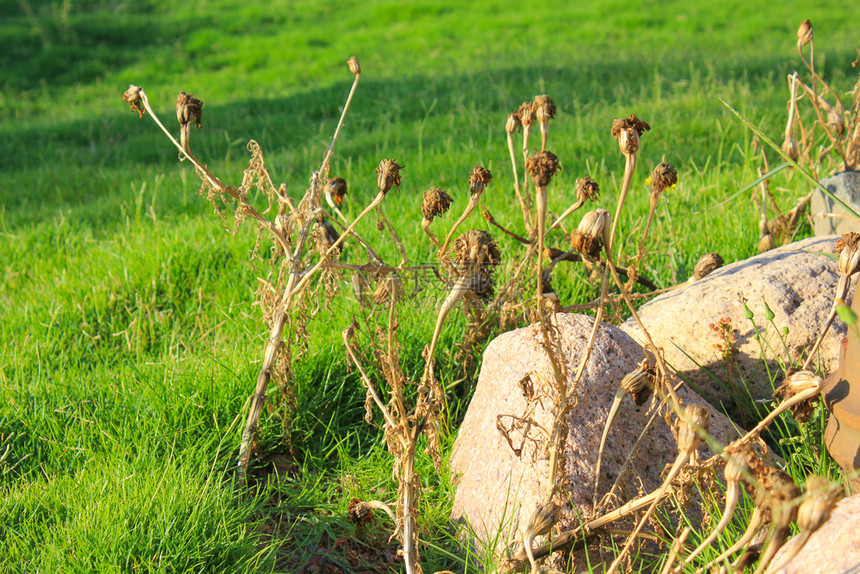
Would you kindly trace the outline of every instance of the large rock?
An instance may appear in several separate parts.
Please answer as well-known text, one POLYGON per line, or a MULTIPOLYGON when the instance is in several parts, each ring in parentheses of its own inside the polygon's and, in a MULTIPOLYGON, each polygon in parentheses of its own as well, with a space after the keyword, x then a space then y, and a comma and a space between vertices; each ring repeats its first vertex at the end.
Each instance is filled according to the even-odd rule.
MULTIPOLYGON (((830 311, 838 278, 836 262, 820 253, 832 253, 838 237, 830 236, 800 241, 721 268, 696 283, 661 295, 641 307, 639 316, 656 344, 664 349, 666 361, 707 398, 716 404, 727 399, 730 392, 745 394, 741 381, 745 381, 753 399, 771 397, 772 389, 762 358, 766 359, 771 372, 778 372, 777 357, 784 361, 789 358, 797 360, 809 351, 830 311), (710 328, 724 318, 729 318, 735 338, 733 362, 737 369, 729 381, 726 377, 726 365, 715 345, 721 343, 720 336, 710 328), (763 353, 752 322, 746 316, 738 295, 743 295, 754 315, 753 319, 765 341, 763 353), (766 320, 765 301, 774 314, 773 325, 766 320), (780 331, 785 328, 789 331, 780 339, 780 331), (722 386, 715 381, 714 376, 724 381, 722 386)), ((827 373, 837 368, 839 346, 846 333, 846 326, 837 317, 820 349, 821 368, 827 373)), ((637 324, 631 318, 620 328, 643 344, 644 338, 637 324)))
MULTIPOLYGON (((479 540, 497 551, 520 534, 547 491, 548 458, 545 433, 552 429, 552 394, 547 388, 553 372, 536 325, 503 334, 490 343, 485 351, 477 388, 456 439, 450 466, 459 479, 453 506, 453 519, 467 519, 479 540), (522 379, 532 373, 533 394, 523 388, 522 379), (498 427, 508 430, 506 439, 498 427)), ((595 345, 578 389, 568 389, 576 404, 570 412, 565 456, 567 477, 571 487, 562 494, 571 502, 564 508, 561 522, 563 527, 591 514, 596 459, 601 435, 613 397, 624 375, 635 368, 644 355, 641 346, 617 328, 603 323, 598 331, 595 345)), ((632 471, 622 483, 624 496, 635 495, 638 489, 651 490, 661 485, 660 472, 677 457, 677 444, 666 422, 659 415, 633 459, 632 471)), ((649 417, 648 405, 637 407, 628 395, 610 432, 602 468, 601 493, 608 491, 649 417)), ((556 320, 562 346, 562 358, 571 381, 581 359, 594 319, 586 316, 558 314, 556 320)), ((709 406, 711 434, 724 443, 739 436, 734 426, 695 393, 684 387, 679 392, 682 401, 709 406)), ((706 446, 701 446, 702 456, 709 456, 706 446)))
MULTIPOLYGON (((811 207, 813 216, 815 235, 820 236, 834 234, 841 234, 851 231, 860 231, 860 222, 841 205, 816 187, 813 191, 812 203, 811 207)), ((855 211, 860 212, 860 172, 854 171, 844 171, 827 178, 822 179, 821 182, 829 192, 848 205, 855 211)))
MULTIPOLYGON (((832 512, 830 519, 811 535, 801 550, 784 568, 769 568, 766 574, 798 574, 853 573, 860 571, 860 495, 854 495, 839 502, 837 506, 832 512)), ((774 558, 773 564, 779 564, 786 553, 792 551, 797 539, 795 538, 789 540, 774 558)))

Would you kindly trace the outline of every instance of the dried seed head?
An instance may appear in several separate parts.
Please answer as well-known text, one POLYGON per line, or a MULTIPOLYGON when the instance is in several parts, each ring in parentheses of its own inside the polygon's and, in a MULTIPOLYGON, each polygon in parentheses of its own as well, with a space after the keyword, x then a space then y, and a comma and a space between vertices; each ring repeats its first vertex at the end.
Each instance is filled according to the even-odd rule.
POLYGON ((786 527, 795 518, 796 508, 791 502, 800 495, 800 490, 796 485, 790 475, 783 471, 775 468, 768 468, 763 475, 761 483, 769 496, 766 500, 771 511, 774 527, 786 527))
POLYGON ((434 218, 447 212, 452 202, 452 199, 445 190, 439 188, 431 187, 424 194, 421 209, 424 220, 432 222, 434 218))
POLYGON ((725 454, 727 457, 724 473, 727 482, 739 482, 743 480, 745 475, 752 474, 752 467, 755 462, 755 453, 750 445, 745 443, 737 447, 727 448, 725 454))
POLYGON ((142 106, 141 88, 132 84, 130 84, 128 89, 124 93, 122 97, 125 102, 129 103, 132 111, 137 111, 141 119, 145 114, 145 110, 142 106))
POLYGON ((181 90, 177 98, 176 107, 177 120, 182 127, 186 127, 193 121, 198 128, 202 128, 202 108, 203 102, 192 95, 181 90))
POLYGON ((705 277, 720 267, 724 264, 724 260, 718 253, 712 252, 702 256, 694 267, 693 278, 697 281, 705 277))
POLYGON ((636 404, 640 406, 647 400, 654 385, 654 379, 656 374, 654 365, 647 359, 644 359, 635 370, 625 375, 621 382, 621 388, 625 391, 631 394, 636 404))
POLYGON ((772 234, 766 233, 761 235, 757 246, 758 253, 763 253, 770 250, 774 249, 776 246, 776 242, 772 234))
POLYGON ((554 103, 550 97, 546 95, 539 95, 535 97, 533 104, 533 113, 538 122, 544 125, 548 124, 551 119, 556 115, 557 109, 554 103))
POLYGON ((684 418, 679 433, 678 440, 680 449, 684 452, 691 452, 697 449, 701 441, 701 434, 709 432, 709 412, 704 406, 689 404, 684 408, 684 418))
POLYGON ((344 196, 348 194, 348 189, 346 180, 341 177, 335 177, 328 180, 327 185, 327 190, 333 197, 335 203, 338 206, 342 205, 344 196))
MULTIPOLYGON (((788 376, 784 381, 774 392, 774 397, 782 401, 788 400, 802 393, 805 394, 810 393, 814 390, 820 389, 823 382, 822 378, 809 371, 799 371, 788 376)), ((791 408, 794 418, 800 422, 807 422, 812 416, 817 398, 818 394, 814 394, 809 398, 799 403, 791 408)))
POLYGON ((843 115, 839 109, 831 107, 828 112, 827 123, 829 129, 839 136, 843 135, 845 131, 845 124, 843 115))
POLYGON ((812 475, 807 478, 806 485, 806 497, 797 509, 797 525, 803 531, 812 532, 816 530, 828 520, 832 509, 839 497, 838 489, 833 488, 829 480, 816 475, 812 475))
POLYGON ((483 299, 487 299, 493 295, 494 287, 493 271, 500 262, 500 252, 490 234, 482 230, 472 229, 461 234, 454 242, 455 260, 461 273, 471 273, 470 290, 477 296, 483 299))
POLYGON ((789 133, 787 133, 781 146, 782 152, 792 160, 792 161, 797 162, 800 156, 800 149, 798 144, 794 137, 789 133))
POLYGON ((805 19, 801 24, 798 29, 797 34, 797 45, 799 49, 813 41, 813 28, 811 23, 809 19, 805 19))
POLYGON ((834 252, 839 254, 838 265, 838 269, 841 275, 848 277, 856 273, 860 268, 860 248, 858 248, 858 242, 860 242, 860 234, 853 232, 844 233, 837 243, 834 252))
MULTIPOLYGON (((313 234, 318 252, 323 253, 327 252, 330 247, 340 239, 340 235, 331 223, 327 220, 323 220, 314 227, 313 234)), ((339 254, 342 249, 342 244, 336 248, 334 252, 339 254)))
POLYGON ((532 126, 535 120, 533 102, 524 102, 519 108, 516 113, 519 118, 521 125, 525 127, 529 127, 532 126))
POLYGON ((474 197, 479 197, 483 192, 487 184, 489 184, 492 179, 492 173, 487 169, 481 166, 474 166, 468 179, 468 183, 471 195, 474 197))
POLYGON ((627 155, 635 154, 638 151, 640 138, 643 132, 651 129, 649 124, 641 120, 635 115, 631 114, 629 117, 622 119, 617 118, 613 120, 611 131, 611 136, 618 141, 622 154, 627 155))
POLYGON ((677 173, 673 165, 664 161, 659 164, 652 170, 650 178, 650 186, 653 194, 660 194, 677 183, 677 173))
POLYGON ((588 212, 584 215, 577 228, 571 235, 571 239, 574 249, 592 258, 598 258, 603 245, 605 236, 608 235, 610 225, 610 216, 608 211, 604 209, 596 209, 598 210, 588 212))
POLYGON ((546 504, 540 504, 531 517, 527 526, 526 531, 535 536, 540 536, 549 533, 553 526, 558 520, 561 507, 557 504, 551 502, 546 504))
POLYGON ((357 76, 361 73, 361 68, 359 63, 356 57, 352 55, 347 61, 349 69, 353 74, 357 76))
POLYGON ((514 133, 517 129, 521 128, 521 124, 518 110, 517 111, 509 114, 508 115, 505 128, 507 133, 510 134, 514 133))
POLYGON ((526 163, 526 168, 532 178, 533 182, 536 187, 546 187, 550 182, 555 173, 561 169, 557 156, 549 151, 543 151, 535 154, 529 158, 526 163))
POLYGON ((596 181, 589 177, 584 177, 576 181, 576 188, 575 188, 577 200, 579 202, 585 202, 586 200, 595 201, 599 200, 599 186, 596 181))
POLYGON ((372 298, 376 304, 381 305, 389 301, 392 296, 394 296, 396 301, 399 298, 401 282, 400 278, 395 275, 392 275, 383 279, 378 283, 377 287, 372 295, 372 298))
POLYGON ((395 160, 391 159, 383 159, 375 170, 378 175, 378 188, 382 194, 387 194, 393 187, 399 187, 401 182, 401 177, 399 173, 403 166, 397 164, 395 160))

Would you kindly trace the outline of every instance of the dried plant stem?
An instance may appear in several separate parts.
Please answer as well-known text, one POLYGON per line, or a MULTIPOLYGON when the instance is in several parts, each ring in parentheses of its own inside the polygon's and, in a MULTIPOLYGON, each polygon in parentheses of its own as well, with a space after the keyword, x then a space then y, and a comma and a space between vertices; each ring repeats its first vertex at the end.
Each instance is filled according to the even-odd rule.
POLYGON ((428 352, 422 381, 429 384, 435 380, 434 371, 434 354, 441 332, 442 326, 448 315, 458 301, 463 298, 468 291, 473 273, 471 269, 467 271, 456 281, 449 294, 443 302, 439 312, 428 352))
POLYGON ((513 140, 513 132, 507 131, 507 140, 514 179, 514 190, 521 207, 524 221, 526 226, 527 233, 531 234, 530 225, 532 218, 531 211, 527 200, 520 189, 517 164, 516 161, 515 148, 513 140))
MULTIPOLYGON (((650 347, 656 359, 658 368, 660 372, 660 381, 665 384, 668 379, 668 370, 659 349, 653 341, 648 331, 642 322, 635 307, 630 299, 625 286, 621 281, 618 272, 613 263, 610 249, 607 246, 607 264, 612 272, 613 278, 620 291, 623 298, 636 322, 643 334, 646 340, 646 347, 650 347)), ((668 392, 669 405, 680 418, 681 414, 681 405, 673 386, 670 383, 665 385, 668 392)))
POLYGON ((472 195, 463 213, 460 217, 454 224, 447 235, 444 243, 440 251, 442 254, 446 251, 452 237, 457 228, 462 224, 475 209, 478 205, 481 196, 472 195))
POLYGON ((820 387, 812 387, 803 390, 792 397, 783 401, 764 419, 757 424, 753 429, 749 431, 742 437, 731 444, 740 445, 756 437, 765 429, 784 411, 806 400, 813 398, 818 395, 820 391, 820 387))
POLYGON ((831 310, 818 336, 803 365, 800 370, 808 370, 809 366, 814 358, 816 353, 834 320, 837 314, 837 309, 840 302, 846 298, 850 289, 850 276, 841 275, 837 285, 836 294, 831 310))
MULTIPOLYGON (((567 549, 574 543, 580 535, 588 536, 599 530, 605 530, 606 525, 631 515, 646 507, 656 499, 658 493, 656 491, 631 501, 615 510, 554 536, 552 541, 533 549, 532 553, 535 560, 543 558, 554 552, 567 549)), ((525 548, 516 554, 509 562, 499 569, 500 574, 505 574, 517 571, 529 565, 528 559, 525 548)), ((651 537, 650 535, 637 534, 636 536, 651 537)), ((630 531, 622 533, 631 535, 630 531)))
POLYGON ((553 222, 546 231, 551 231, 561 225, 562 221, 574 212, 579 209, 584 205, 584 201, 579 200, 570 206, 557 218, 553 222))
POLYGON ((765 514, 757 505, 751 516, 747 528, 741 537, 728 549, 703 567, 697 570, 697 574, 701 574, 709 571, 712 566, 726 559, 736 552, 746 547, 764 523, 765 514))
POLYGON ((504 233, 520 243, 526 245, 532 245, 530 240, 511 231, 497 222, 491 213, 487 209, 483 209, 482 213, 486 221, 504 233))
POLYGON ((680 471, 688 461, 694 450, 695 449, 684 448, 679 454, 672 466, 663 483, 657 490, 653 499, 634 530, 633 535, 629 536, 621 551, 610 566, 606 574, 612 574, 616 572, 621 563, 628 553, 635 539, 635 535, 639 533, 656 508, 657 504, 665 495, 672 481, 674 481, 680 471))
POLYGON ((707 538, 702 541, 699 546, 690 553, 682 563, 684 565, 691 563, 693 559, 712 544, 723 530, 727 527, 733 515, 738 503, 741 487, 739 481, 730 481, 725 496, 725 505, 723 513, 719 522, 711 531, 707 538))
POLYGON ((690 527, 685 527, 680 536, 677 537, 673 542, 671 546, 670 551, 663 568, 660 574, 671 574, 673 571, 673 566, 677 557, 684 547, 687 539, 692 530, 690 527))
MULTIPOLYGON (((334 152, 334 148, 346 115, 349 108, 358 84, 360 77, 360 73, 355 73, 353 83, 351 87, 335 130, 331 142, 323 159, 319 172, 323 182, 328 178, 330 163, 331 158, 334 152)), ((340 211, 334 206, 333 206, 338 213, 340 211)))
MULTIPOLYGON (((238 479, 240 484, 244 485, 251 452, 251 443, 255 434, 278 351, 282 342, 282 336, 288 313, 295 296, 303 290, 313 276, 325 263, 363 217, 382 202, 384 194, 380 192, 367 208, 355 219, 337 241, 332 244, 317 264, 300 276, 298 270, 291 270, 282 298, 275 310, 274 317, 267 341, 262 364, 258 376, 247 421, 243 433, 237 465, 238 479)), ((292 258, 293 263, 298 260, 310 224, 313 218, 309 218, 292 258)))

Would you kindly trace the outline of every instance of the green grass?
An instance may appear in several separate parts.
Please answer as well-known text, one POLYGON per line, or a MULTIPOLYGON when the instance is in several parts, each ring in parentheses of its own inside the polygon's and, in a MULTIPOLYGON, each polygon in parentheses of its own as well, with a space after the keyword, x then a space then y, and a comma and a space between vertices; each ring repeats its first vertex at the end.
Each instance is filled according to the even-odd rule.
MULTIPOLYGON (((238 184, 247 160, 247 139, 259 141, 273 176, 297 198, 324 154, 352 80, 344 61, 353 54, 362 62, 362 80, 333 160, 333 172, 351 183, 345 212, 355 216, 376 192, 374 166, 388 156, 406 165, 401 189, 383 205, 415 261, 429 260, 431 251, 418 226, 421 191, 432 185, 449 189, 459 213, 467 195, 466 178, 473 164, 486 165, 496 177, 482 200, 499 220, 519 227, 503 130, 506 114, 539 92, 551 95, 561 111, 551 127, 550 145, 565 167, 551 188, 550 209, 559 213, 572 202, 574 180, 589 174, 601 183, 603 207, 615 205, 623 163, 608 132, 612 118, 636 113, 654 127, 645 135, 632 197, 621 223, 623 257, 632 255, 648 209, 643 179, 664 154, 680 171, 679 187, 664 198, 652 232, 647 274, 662 286, 687 278, 701 252, 718 251, 730 262, 754 253, 757 215, 746 194, 725 208, 702 212, 753 179, 759 162, 750 134, 718 101, 721 96, 773 135, 781 132, 787 96, 784 74, 800 66, 793 43, 796 25, 808 16, 816 26, 816 57, 823 74, 845 89, 852 87, 856 13, 841 2, 726 5, 714 2, 647 2, 635 10, 620 2, 518 4, 513 2, 274 2, 259 6, 228 0, 194 2, 173 8, 166 2, 0 2, 0 258, 4 263, 0 284, 0 454, 10 446, 0 466, 0 562, 2 571, 295 572, 354 530, 343 518, 350 497, 392 499, 396 491, 380 431, 363 423, 363 390, 345 360, 339 334, 354 306, 340 299, 311 323, 308 349, 296 363, 298 411, 293 430, 296 452, 290 468, 261 481, 253 492, 234 493, 229 470, 238 447, 244 401, 251 392, 266 333, 255 302, 256 280, 266 269, 250 260, 255 238, 248 227, 231 237, 197 192, 198 181, 148 119, 138 120, 119 99, 129 82, 144 86, 162 118, 170 121, 176 92, 185 89, 204 100, 204 128, 191 136, 195 152, 227 182, 238 184)), ((423 458, 422 533, 427 570, 473 566, 447 522, 453 485, 423 458)), ((420 374, 422 350, 435 321, 423 300, 401 314, 407 371, 420 374)), ((555 280, 563 302, 588 301, 595 292, 580 269, 571 269, 555 280)), ((810 186, 784 171, 773 182, 786 208, 810 186)), ((277 413, 263 418, 263 447, 285 457, 277 413)), ((446 325, 443 343, 457 342, 465 322, 458 316, 446 325)), ((389 548, 382 518, 366 539, 389 548)), ((382 244, 371 218, 360 231, 382 244)), ((789 458, 799 472, 823 463, 789 458)), ((504 255, 514 257, 519 248, 500 237, 504 255)), ((447 364, 441 376, 453 381, 457 366, 447 364)), ((455 420, 465 411, 466 401, 455 400, 455 420)), ((564 245, 560 233, 547 242, 564 245)))

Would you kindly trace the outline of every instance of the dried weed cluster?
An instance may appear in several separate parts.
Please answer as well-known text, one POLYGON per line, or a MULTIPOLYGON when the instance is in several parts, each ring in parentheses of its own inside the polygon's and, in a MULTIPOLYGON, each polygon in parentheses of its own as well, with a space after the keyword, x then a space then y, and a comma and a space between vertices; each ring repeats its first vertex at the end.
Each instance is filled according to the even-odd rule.
MULTIPOLYGON (((551 121, 559 112, 549 96, 539 95, 506 116, 505 131, 512 169, 513 191, 522 213, 522 234, 497 221, 486 208, 482 213, 488 223, 523 246, 520 256, 504 263, 506 277, 499 282, 495 271, 503 264, 501 251, 490 233, 477 229, 457 232, 478 206, 494 175, 479 165, 465 179, 470 194, 463 212, 439 240, 429 228, 452 207, 453 199, 446 190, 429 186, 420 205, 421 226, 435 250, 436 265, 411 265, 394 227, 379 208, 390 191, 401 185, 403 167, 393 159, 382 159, 376 169, 378 194, 352 222, 339 209, 349 189, 345 179, 329 174, 332 154, 362 70, 354 57, 348 63, 354 81, 328 151, 301 198, 289 198, 284 184, 275 187, 257 142, 249 142, 250 161, 239 186, 226 185, 192 154, 190 142, 191 125, 202 126, 202 101, 182 91, 177 99, 178 141, 154 114, 144 89, 131 85, 122 98, 142 117, 148 113, 178 149, 182 160, 190 161, 202 182, 200 192, 224 220, 232 210, 232 231, 249 219, 258 227, 258 246, 265 237, 272 243, 268 278, 259 285, 260 305, 269 330, 237 462, 238 481, 244 484, 255 447, 256 431, 270 381, 277 382, 288 444, 293 395, 292 364, 307 342, 306 328, 319 306, 312 301, 337 297, 339 280, 348 277, 362 303, 342 337, 346 351, 366 390, 366 421, 382 416, 385 439, 399 484, 396 509, 381 501, 355 501, 350 510, 358 516, 380 508, 393 517, 408 573, 421 572, 416 514, 419 479, 415 470, 415 456, 421 436, 438 465, 440 434, 446 426, 445 400, 451 395, 434 374, 439 338, 447 318, 460 302, 469 322, 455 357, 467 371, 473 369, 475 351, 493 333, 527 322, 536 323, 554 375, 536 386, 537 372, 522 381, 534 400, 550 400, 554 419, 546 441, 550 463, 545 483, 550 486, 522 538, 523 548, 499 567, 503 573, 525 568, 540 572, 538 560, 554 552, 562 552, 618 521, 639 514, 609 572, 630 564, 627 555, 656 508, 674 493, 681 495, 693 483, 724 465, 727 494, 721 520, 702 544, 687 555, 682 534, 673 545, 663 572, 676 572, 704 550, 729 523, 744 487, 755 495, 756 510, 742 539, 720 561, 745 548, 755 533, 771 524, 757 570, 762 572, 784 541, 795 515, 803 533, 813 531, 833 505, 834 488, 825 481, 810 478, 805 496, 785 474, 765 464, 759 434, 786 408, 801 418, 820 391, 821 379, 804 369, 789 375, 776 393, 780 406, 754 429, 708 461, 696 461, 696 449, 708 432, 708 410, 680 402, 660 349, 639 319, 631 293, 636 283, 657 289, 636 271, 645 264, 648 232, 661 197, 679 181, 675 167, 664 160, 650 172, 650 212, 635 255, 625 269, 613 248, 645 133, 653 128, 635 115, 613 120, 607 135, 616 139, 625 164, 614 213, 600 207, 584 214, 571 234, 564 230, 563 220, 600 196, 600 185, 588 176, 577 179, 573 193, 576 201, 549 222, 550 204, 560 195, 553 181, 563 164, 548 147, 551 121), (661 487, 610 510, 617 484, 605 491, 595 482, 594 513, 569 532, 553 532, 565 499, 564 445, 570 411, 577 406, 577 392, 606 309, 624 306, 640 326, 647 340, 643 362, 621 382, 606 423, 597 462, 596 477, 608 433, 623 398, 629 394, 640 405, 651 399, 668 406, 667 420, 677 429, 678 454, 661 487), (448 294, 440 305, 432 338, 423 350, 425 364, 420 380, 410 380, 401 364, 398 311, 410 273, 431 269, 448 294), (568 372, 555 322, 556 312, 593 309, 597 317, 576 372, 568 372), (564 306, 552 288, 552 275, 563 262, 585 264, 599 283, 599 298, 585 304, 564 306), (372 211, 402 257, 396 264, 386 262, 355 228, 372 211), (340 261, 347 245, 367 256, 361 264, 340 261), (536 120, 541 130, 540 151, 530 152, 530 134, 536 120), (252 190, 262 191, 266 206, 252 205, 252 190), (522 130, 521 162, 516 152, 513 135, 522 130), (571 244, 563 248, 546 246, 562 237, 571 244), (536 537, 546 535, 552 540, 535 548, 536 537)), ((814 71, 811 29, 798 40, 799 50, 810 44, 811 88, 791 75, 792 97, 785 145, 808 159, 812 137, 795 116, 796 89, 800 86, 818 114, 819 122, 846 166, 856 166, 860 147, 859 86, 848 109, 814 71), (792 142, 795 123, 801 126, 801 143, 792 142), (835 98, 835 107, 825 104, 827 94, 835 98)), ((850 233, 838 245, 841 279, 834 301, 842 300, 859 266, 858 237, 850 233)), ((723 263, 718 253, 704 255, 688 284, 701 279, 723 263)), ((528 424, 533 411, 510 414, 517 424, 528 424)), ((735 564, 752 559, 748 548, 735 564)), ((498 427, 511 446, 510 429, 498 427)))

